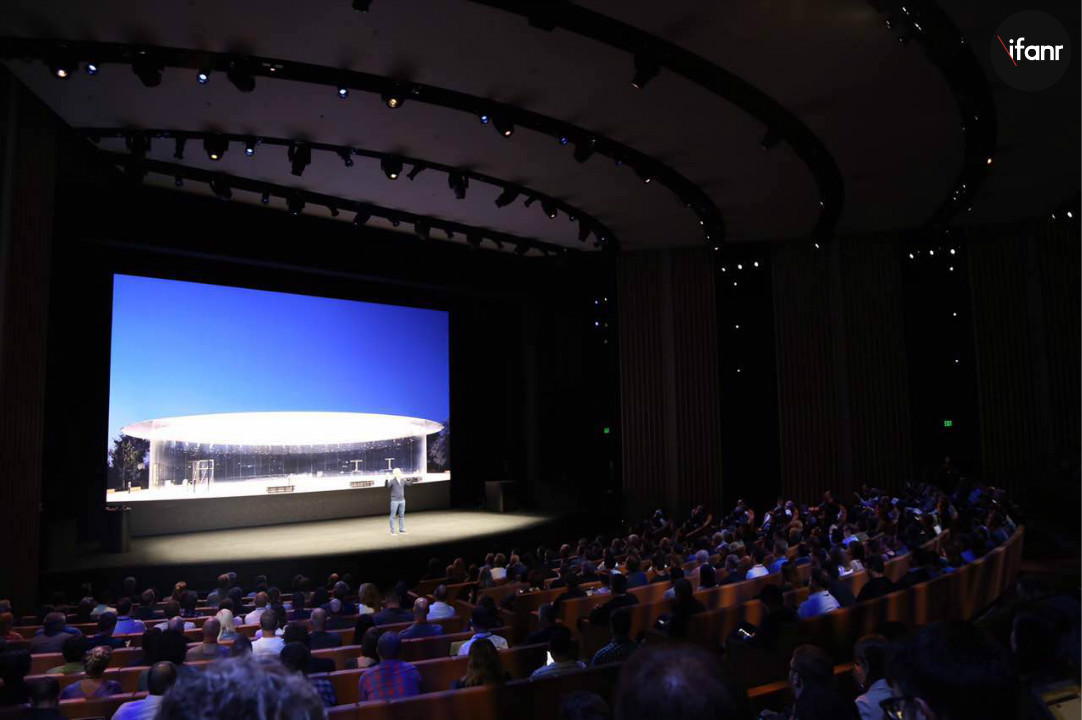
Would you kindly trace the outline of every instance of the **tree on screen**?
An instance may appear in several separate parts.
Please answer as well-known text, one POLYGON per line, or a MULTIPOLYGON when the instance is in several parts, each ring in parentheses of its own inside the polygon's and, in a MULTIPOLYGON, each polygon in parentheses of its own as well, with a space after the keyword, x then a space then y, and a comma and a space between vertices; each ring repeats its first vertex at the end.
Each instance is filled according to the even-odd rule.
POLYGON ((109 452, 109 487, 120 489, 139 486, 144 488, 148 487, 148 470, 146 466, 146 458, 149 452, 150 441, 122 434, 113 440, 113 447, 109 452))
POLYGON ((428 449, 428 472, 443 472, 449 469, 450 443, 450 421, 446 420, 443 424, 443 429, 434 435, 428 437, 427 445, 428 449))

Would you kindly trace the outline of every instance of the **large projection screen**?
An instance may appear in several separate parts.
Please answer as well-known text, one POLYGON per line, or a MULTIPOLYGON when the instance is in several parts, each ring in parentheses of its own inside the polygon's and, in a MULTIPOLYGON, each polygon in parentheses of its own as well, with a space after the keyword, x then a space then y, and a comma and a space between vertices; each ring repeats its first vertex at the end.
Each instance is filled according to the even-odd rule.
POLYGON ((446 311, 117 274, 114 278, 110 371, 106 500, 112 504, 342 491, 383 488, 383 479, 394 472, 425 484, 450 481, 449 332, 446 311))

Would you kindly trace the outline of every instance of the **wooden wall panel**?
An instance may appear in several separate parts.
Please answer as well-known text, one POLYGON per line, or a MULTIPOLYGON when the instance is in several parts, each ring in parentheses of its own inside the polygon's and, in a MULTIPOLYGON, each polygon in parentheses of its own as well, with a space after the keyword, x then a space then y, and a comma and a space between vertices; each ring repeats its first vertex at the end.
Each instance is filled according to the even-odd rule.
POLYGON ((718 374, 716 302, 712 261, 704 249, 625 253, 619 261, 619 317, 621 396, 622 484, 628 517, 635 517, 656 507, 685 512, 692 503, 705 502, 716 508, 720 502, 720 408, 718 374))

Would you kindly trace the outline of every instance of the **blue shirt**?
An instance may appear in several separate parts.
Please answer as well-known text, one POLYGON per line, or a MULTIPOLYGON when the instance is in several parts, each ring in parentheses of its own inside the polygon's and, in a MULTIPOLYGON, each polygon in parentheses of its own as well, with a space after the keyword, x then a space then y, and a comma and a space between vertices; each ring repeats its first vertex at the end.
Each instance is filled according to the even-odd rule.
POLYGON ((420 624, 415 624, 399 632, 399 636, 404 639, 411 639, 438 636, 443 634, 443 627, 437 624, 429 623, 425 622, 420 624))
POLYGON ((117 618, 117 624, 114 630, 114 634, 126 634, 141 633, 145 632, 145 626, 142 621, 134 619, 129 616, 123 616, 117 618))

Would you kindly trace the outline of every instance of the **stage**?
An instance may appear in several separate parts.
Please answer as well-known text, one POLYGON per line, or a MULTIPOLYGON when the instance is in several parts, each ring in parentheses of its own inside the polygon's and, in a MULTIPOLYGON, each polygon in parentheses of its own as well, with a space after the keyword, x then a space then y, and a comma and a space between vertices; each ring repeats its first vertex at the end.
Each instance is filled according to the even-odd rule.
MULTIPOLYGON (((60 553, 50 559, 50 573, 61 574, 185 566, 206 566, 206 573, 213 576, 225 569, 256 565, 283 567, 319 564, 331 558, 350 558, 367 562, 374 560, 373 555, 438 556, 450 563, 449 553, 485 545, 496 538, 504 551, 510 537, 526 537, 546 528, 545 537, 556 530, 557 516, 535 513, 496 513, 466 510, 437 510, 406 514, 406 534, 390 536, 387 515, 154 536, 132 539, 129 553, 88 552, 84 554, 60 553)), ((559 536, 547 538, 548 543, 558 542, 559 536)))

